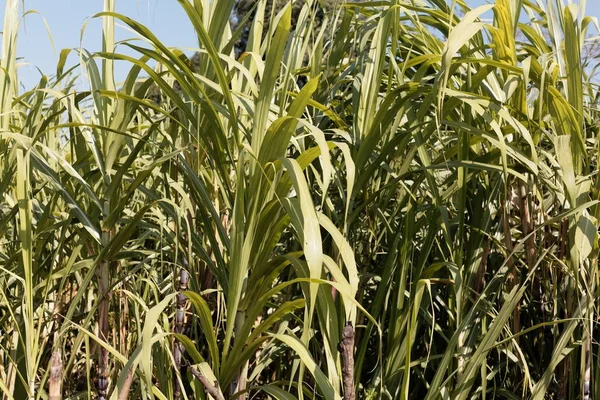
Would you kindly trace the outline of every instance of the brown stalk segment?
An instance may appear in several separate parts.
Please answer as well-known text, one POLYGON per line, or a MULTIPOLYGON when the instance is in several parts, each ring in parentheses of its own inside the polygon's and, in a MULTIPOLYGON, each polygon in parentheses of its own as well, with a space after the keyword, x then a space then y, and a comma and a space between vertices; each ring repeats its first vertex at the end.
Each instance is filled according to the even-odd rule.
MULTIPOLYGON (((120 350, 121 354, 125 355, 129 354, 128 347, 128 342, 127 340, 129 332, 128 331, 129 312, 128 307, 128 300, 125 294, 124 290, 121 290, 119 298, 121 307, 120 312, 120 331, 119 340, 120 350)), ((123 268, 120 271, 121 278, 121 282, 125 283, 126 282, 123 268)), ((123 286, 122 289, 125 289, 123 286)))
MULTIPOLYGON (((48 400, 62 400, 62 378, 63 370, 61 341, 59 334, 59 330, 55 330, 54 335, 53 352, 50 361, 49 369, 50 371, 48 385, 48 400)), ((64 302, 65 294, 59 295, 56 304, 53 310, 53 323, 56 327, 60 326, 62 320, 61 311, 64 302)))
MULTIPOLYGON (((508 276, 508 292, 510 290, 519 284, 518 271, 512 255, 513 249, 512 235, 510 230, 509 217, 506 205, 506 200, 501 201, 502 210, 503 226, 506 249, 508 258, 507 262, 509 271, 508 276)), ((513 311, 513 332, 516 333, 520 332, 520 304, 518 304, 513 311)), ((518 335, 515 340, 518 345, 519 340, 518 335)))
MULTIPOLYGON (((121 354, 125 355, 129 354, 128 343, 127 339, 129 331, 128 328, 129 314, 127 297, 123 290, 120 293, 121 310, 120 315, 120 350, 121 354)), ((129 392, 133 381, 134 375, 132 369, 129 367, 126 378, 118 394, 118 400, 127 400, 129 397, 129 392)), ((121 269, 121 281, 125 283, 124 269, 121 269)))
POLYGON ((57 348, 53 352, 50 363, 51 364, 50 369, 48 396, 49 400, 62 400, 62 368, 63 370, 61 350, 57 348))
POLYGON ((591 368, 591 356, 592 358, 591 349, 591 344, 590 335, 591 334, 587 333, 585 343, 585 368, 583 390, 583 400, 590 400, 590 390, 591 368))
MULTIPOLYGON (((182 335, 184 332, 185 316, 185 312, 187 301, 186 297, 181 292, 187 290, 189 281, 189 274, 185 268, 181 268, 180 273, 179 292, 177 295, 177 306, 175 318, 175 332, 182 335)), ((173 350, 176 367, 178 371, 181 369, 184 352, 183 347, 178 340, 174 340, 173 345, 174 346, 173 350)), ((173 377, 174 391, 174 395, 175 399, 179 399, 181 396, 181 389, 177 375, 175 373, 173 377)), ((186 266, 187 262, 185 262, 186 266)))
MULTIPOLYGON (((520 208, 521 214, 521 220, 523 235, 528 237, 525 242, 526 250, 526 258, 528 267, 530 270, 534 268, 536 264, 536 241, 535 226, 530 209, 531 195, 526 189, 523 183, 520 188, 521 192, 520 198, 521 200, 520 208)), ((539 279, 534 275, 532 287, 533 285, 534 299, 540 304, 540 310, 542 321, 545 321, 545 309, 542 294, 542 285, 539 279)))
POLYGON ((210 395, 213 399, 218 400, 225 400, 217 381, 214 382, 214 384, 210 382, 206 376, 202 375, 202 373, 198 371, 191 367, 190 366, 189 370, 193 376, 197 378, 201 382, 205 389, 206 393, 210 395))
MULTIPOLYGON (((530 201, 530 196, 526 189, 524 184, 522 184, 520 189, 521 193, 520 198, 521 202, 520 206, 523 235, 527 236, 534 231, 534 222, 532 218, 529 205, 530 201)), ((526 247, 526 255, 528 267, 533 268, 536 262, 535 257, 536 250, 535 245, 535 233, 527 238, 525 243, 526 247)))
MULTIPOLYGON (((566 399, 568 393, 569 373, 571 365, 571 358, 567 356, 561 361, 560 371, 558 374, 558 382, 559 386, 557 399, 566 399)), ((564 218, 561 227, 559 242, 560 243, 559 258, 561 261, 567 256, 566 245, 568 242, 569 220, 564 218)), ((571 307, 569 303, 568 293, 566 297, 567 306, 564 312, 564 318, 566 319, 570 318, 570 313, 571 307)), ((559 270, 558 272, 561 278, 566 281, 565 285, 569 286, 569 275, 559 270)), ((557 339, 555 335, 555 344, 557 339)))
POLYGON ((133 371, 131 368, 128 371, 127 376, 118 395, 118 400, 127 400, 129 397, 129 393, 133 380, 134 376, 133 371))
POLYGON ((352 323, 348 321, 345 326, 342 333, 342 340, 339 346, 339 350, 341 354, 342 360, 343 386, 344 390, 344 400, 355 400, 354 371, 354 332, 352 323))
MULTIPOLYGON (((99 335, 100 339, 106 342, 108 341, 109 331, 109 297, 109 284, 110 280, 109 275, 109 261, 101 261, 99 271, 99 294, 101 298, 99 309, 99 335)), ((104 346, 99 346, 98 369, 98 379, 97 383, 98 399, 101 400, 105 400, 107 396, 108 380, 108 351, 104 346)))
POLYGON ((569 378, 570 364, 570 357, 565 357, 562 362, 562 370, 559 376, 559 382, 558 399, 563 400, 567 399, 568 389, 569 378))
POLYGON ((477 272, 476 279, 474 286, 475 294, 478 299, 481 294, 485 287, 486 282, 485 275, 487 268, 488 257, 491 251, 490 247, 490 243, 491 239, 488 238, 485 243, 485 246, 482 252, 480 264, 477 272))

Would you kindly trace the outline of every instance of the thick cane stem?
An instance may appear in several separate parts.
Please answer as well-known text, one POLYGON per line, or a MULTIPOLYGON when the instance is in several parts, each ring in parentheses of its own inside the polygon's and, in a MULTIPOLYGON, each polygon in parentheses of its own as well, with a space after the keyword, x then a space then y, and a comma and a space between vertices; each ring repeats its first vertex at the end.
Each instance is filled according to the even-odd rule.
MULTIPOLYGON (((185 268, 181 268, 180 272, 179 291, 177 295, 177 305, 175 319, 175 326, 174 331, 179 334, 183 334, 185 329, 185 313, 187 302, 185 295, 181 292, 187 290, 189 281, 189 274, 185 268)), ((173 351, 177 370, 180 371, 182 364, 182 359, 184 355, 184 348, 178 340, 174 340, 173 347, 174 345, 173 351)), ((175 399, 179 399, 181 396, 181 387, 176 373, 173 377, 174 391, 174 395, 175 399)), ((187 262, 183 263, 187 266, 187 262)))
MULTIPOLYGON (((99 336, 102 341, 107 342, 109 334, 109 284, 110 280, 109 261, 101 261, 99 269, 99 294, 101 297, 99 308, 99 316, 98 320, 99 330, 99 336)), ((99 346, 98 355, 98 378, 97 382, 98 400, 106 400, 107 396, 108 382, 108 351, 104 346, 99 346)))
POLYGON ((342 340, 340 343, 339 348, 342 358, 344 396, 344 400, 355 400, 354 371, 354 330, 351 322, 347 322, 342 333, 342 340))

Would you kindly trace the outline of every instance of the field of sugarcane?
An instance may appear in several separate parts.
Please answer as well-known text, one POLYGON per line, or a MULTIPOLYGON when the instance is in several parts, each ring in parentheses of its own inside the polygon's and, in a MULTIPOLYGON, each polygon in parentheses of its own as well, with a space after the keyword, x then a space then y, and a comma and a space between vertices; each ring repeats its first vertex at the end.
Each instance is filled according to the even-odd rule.
POLYGON ((595 74, 597 21, 585 15, 585 1, 567 5, 561 0, 500 0, 478 7, 466 0, 302 1, 170 0, 183 9, 198 36, 196 54, 165 46, 149 29, 127 16, 115 13, 115 0, 105 0, 94 18, 102 21, 102 50, 94 53, 83 49, 62 50, 57 67, 30 89, 19 84, 17 38, 28 1, 6 0, 0 59, 0 392, 5 400, 112 399, 412 399, 591 399, 600 396, 599 258, 600 194, 600 95, 595 74), (115 24, 127 27, 139 40, 116 42, 115 24), (115 82, 115 63, 129 65, 126 81, 115 82))

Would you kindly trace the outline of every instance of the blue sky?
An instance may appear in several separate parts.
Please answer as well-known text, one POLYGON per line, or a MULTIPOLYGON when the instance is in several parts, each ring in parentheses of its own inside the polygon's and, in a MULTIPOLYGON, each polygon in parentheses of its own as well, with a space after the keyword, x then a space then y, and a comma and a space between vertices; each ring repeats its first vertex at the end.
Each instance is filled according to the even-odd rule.
MULTIPOLYGON (((45 74, 54 74, 60 50, 64 48, 76 48, 80 46, 80 38, 83 31, 82 46, 92 52, 99 50, 101 45, 101 20, 90 18, 96 13, 102 11, 103 0, 25 0, 25 10, 34 10, 40 14, 28 14, 22 23, 18 46, 18 54, 26 64, 19 69, 19 76, 25 87, 30 87, 39 81, 40 74, 35 67, 40 68, 45 74), (42 16, 46 20, 54 42, 55 50, 53 50, 42 16)), ((150 28, 159 39, 168 46, 176 46, 182 48, 193 48, 197 45, 193 29, 181 7, 176 0, 116 0, 117 11, 140 22, 150 28)), ((600 0, 587 0, 587 15, 600 17, 600 0)), ((117 41, 135 37, 135 34, 117 26, 117 41)), ((124 66, 117 66, 116 75, 117 82, 123 80, 127 70, 124 66)), ((487 3, 492 0, 467 0, 468 5, 475 6, 487 3)), ((0 21, 3 21, 4 5, 0 1, 0 21)), ((77 58, 73 57, 69 60, 75 62, 77 58)), ((187 50, 190 55, 194 50, 187 50)))
MULTIPOLYGON (((63 48, 79 48, 81 39, 82 46, 91 52, 101 50, 101 18, 91 18, 97 13, 103 11, 103 0, 25 0, 25 10, 35 10, 38 14, 28 14, 22 22, 18 45, 18 56, 25 58, 21 61, 28 64, 19 68, 19 77, 25 87, 30 87, 39 81, 40 75, 37 68, 48 74, 54 74, 60 52, 63 48), (53 50, 44 19, 48 23, 55 49, 53 50)), ((183 10, 176 0, 116 0, 116 11, 136 20, 150 28, 156 36, 168 46, 175 46, 183 48, 191 48, 198 47, 194 31, 183 10)), ((127 30, 117 21, 116 40, 133 38, 137 35, 127 30)), ((116 67, 116 79, 121 82, 126 76, 127 68, 116 67)), ((0 20, 3 21, 4 13, 4 2, 0 0, 0 20)), ((78 61, 75 55, 69 59, 71 66, 78 61)), ((194 50, 188 50, 187 54, 192 54, 194 50)), ((123 47, 118 51, 127 52, 123 47)))

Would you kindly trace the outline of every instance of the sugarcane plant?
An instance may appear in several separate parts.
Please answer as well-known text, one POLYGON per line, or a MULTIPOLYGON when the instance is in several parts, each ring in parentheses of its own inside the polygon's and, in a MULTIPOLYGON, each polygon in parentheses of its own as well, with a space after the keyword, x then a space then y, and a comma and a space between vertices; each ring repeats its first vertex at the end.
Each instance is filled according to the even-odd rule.
POLYGON ((32 88, 18 86, 18 26, 27 15, 27 1, 6 0, 0 64, 0 386, 3 399, 87 398, 110 399, 370 399, 445 398, 590 399, 600 391, 598 323, 599 119, 595 57, 597 21, 586 15, 585 2, 502 0, 473 8, 464 0, 393 0, 380 2, 177 0, 199 40, 193 52, 167 46, 144 25, 115 11, 115 0, 107 0, 94 18, 102 20, 102 48, 95 53, 82 48, 62 50, 56 70, 32 88), (125 26, 135 39, 115 42, 117 25, 125 26), (115 83, 115 63, 128 65, 126 80, 115 83))

